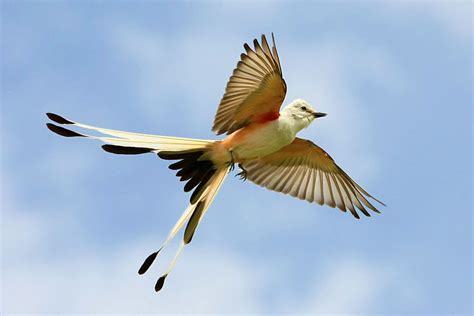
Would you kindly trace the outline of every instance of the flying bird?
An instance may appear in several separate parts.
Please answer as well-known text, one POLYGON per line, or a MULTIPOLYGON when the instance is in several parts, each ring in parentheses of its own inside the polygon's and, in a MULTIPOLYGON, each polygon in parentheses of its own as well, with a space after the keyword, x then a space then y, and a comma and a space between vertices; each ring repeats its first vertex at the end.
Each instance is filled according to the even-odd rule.
POLYGON ((110 153, 128 155, 155 153, 162 159, 174 161, 168 168, 177 171, 176 175, 185 182, 184 191, 191 193, 189 205, 177 222, 160 248, 146 258, 138 273, 143 275, 152 264, 160 251, 170 242, 186 223, 182 242, 164 274, 159 277, 154 288, 157 292, 162 289, 166 278, 172 270, 184 246, 190 243, 199 224, 212 202, 226 177, 236 164, 240 169, 239 176, 265 188, 293 196, 306 201, 339 208, 343 212, 348 211, 359 220, 358 210, 366 216, 370 216, 369 210, 380 213, 370 200, 384 204, 372 196, 353 180, 335 162, 323 149, 311 141, 295 136, 317 119, 324 117, 325 113, 317 112, 307 101, 296 99, 280 110, 287 90, 274 38, 272 33, 272 48, 268 43, 266 37, 262 34, 260 43, 255 38, 253 50, 248 44, 244 44, 245 53, 240 54, 240 59, 229 80, 215 116, 212 129, 217 134, 227 134, 222 140, 205 140, 162 136, 121 131, 91 126, 73 121, 52 113, 46 115, 57 124, 47 123, 47 127, 54 133, 67 137, 79 137, 99 140, 105 143, 101 148, 110 153), (74 131, 63 126, 75 127, 100 133, 106 136, 95 136, 74 131))

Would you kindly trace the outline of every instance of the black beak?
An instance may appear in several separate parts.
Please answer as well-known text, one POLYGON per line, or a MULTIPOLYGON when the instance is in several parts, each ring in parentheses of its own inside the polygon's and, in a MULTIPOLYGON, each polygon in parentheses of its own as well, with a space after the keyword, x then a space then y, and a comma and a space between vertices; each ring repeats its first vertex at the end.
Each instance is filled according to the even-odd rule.
POLYGON ((318 112, 314 112, 312 113, 315 118, 318 118, 323 117, 327 115, 326 113, 318 112))

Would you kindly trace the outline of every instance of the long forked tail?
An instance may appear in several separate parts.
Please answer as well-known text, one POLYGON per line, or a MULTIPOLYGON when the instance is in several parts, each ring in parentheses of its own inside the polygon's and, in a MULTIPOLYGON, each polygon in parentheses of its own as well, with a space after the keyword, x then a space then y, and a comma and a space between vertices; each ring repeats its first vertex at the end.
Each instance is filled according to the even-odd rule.
POLYGON ((65 137, 82 137, 100 140, 106 143, 102 147, 105 151, 116 154, 129 154, 157 153, 160 158, 167 160, 178 160, 168 167, 173 170, 178 170, 176 175, 183 181, 187 181, 184 187, 185 192, 193 191, 190 200, 190 204, 169 233, 167 238, 158 250, 148 256, 138 271, 139 274, 144 274, 152 264, 161 250, 170 242, 187 222, 182 242, 177 251, 167 270, 156 282, 155 290, 160 291, 166 278, 172 270, 185 245, 190 243, 198 225, 211 204, 229 171, 229 167, 218 168, 210 161, 205 159, 205 154, 215 141, 209 140, 201 140, 135 133, 114 130, 96 127, 72 121, 52 113, 47 113, 48 118, 58 124, 73 126, 98 132, 113 137, 94 136, 76 132, 48 122, 47 127, 53 132, 65 137))
POLYGON ((99 140, 107 144, 101 147, 108 152, 119 154, 140 154, 149 152, 172 151, 182 151, 200 149, 205 149, 215 141, 209 140, 202 140, 154 135, 128 132, 109 129, 92 126, 72 121, 64 118, 56 114, 51 113, 47 113, 48 118, 58 124, 90 130, 113 137, 99 137, 76 132, 66 128, 51 123, 47 123, 47 127, 53 132, 64 137, 82 137, 99 140))
POLYGON ((197 227, 213 201, 228 173, 228 168, 223 168, 217 170, 208 182, 202 193, 195 203, 191 203, 182 215, 170 232, 167 238, 158 250, 147 257, 138 271, 139 274, 144 274, 152 264, 161 250, 171 241, 187 221, 187 223, 182 241, 174 257, 170 263, 165 273, 162 274, 158 279, 155 285, 155 291, 159 292, 162 288, 165 280, 175 266, 175 264, 185 245, 190 244, 197 227))

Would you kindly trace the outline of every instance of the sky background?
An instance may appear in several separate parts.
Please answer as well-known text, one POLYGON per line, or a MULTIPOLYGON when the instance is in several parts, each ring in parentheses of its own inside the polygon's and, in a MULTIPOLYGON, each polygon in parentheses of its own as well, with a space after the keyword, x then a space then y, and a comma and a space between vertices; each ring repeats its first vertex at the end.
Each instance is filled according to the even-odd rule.
POLYGON ((401 314, 423 315, 446 314, 470 315, 472 311, 472 4, 468 2, 354 2, 223 2, 1 1, 1 236, 2 246, 1 313, 121 313, 234 312, 260 314, 292 313, 401 314), (210 130, 213 117, 227 81, 243 50, 242 44, 274 31, 288 91, 285 104, 296 98, 303 98, 328 115, 300 134, 325 148, 341 167, 372 194, 387 203, 381 214, 359 220, 342 212, 275 193, 230 176, 158 296, 153 289, 155 280, 163 271, 177 244, 173 244, 145 276, 138 276, 137 270, 146 256, 158 247, 189 202, 178 179, 156 155, 118 156, 105 153, 95 141, 59 138, 45 129, 46 112, 55 112, 77 121, 115 129, 174 136, 217 139, 210 130))

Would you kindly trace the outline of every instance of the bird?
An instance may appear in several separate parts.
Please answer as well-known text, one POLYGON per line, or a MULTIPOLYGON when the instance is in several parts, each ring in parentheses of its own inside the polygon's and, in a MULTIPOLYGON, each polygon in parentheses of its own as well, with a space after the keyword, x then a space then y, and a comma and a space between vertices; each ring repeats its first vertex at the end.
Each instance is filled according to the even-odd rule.
POLYGON ((371 212, 380 213, 373 203, 385 204, 368 193, 337 165, 328 153, 312 141, 297 137, 299 132, 327 114, 318 112, 305 100, 295 99, 281 110, 286 94, 287 88, 275 42, 275 38, 272 32, 272 48, 268 43, 265 35, 261 35, 261 40, 253 39, 253 50, 248 44, 244 44, 244 50, 228 81, 214 117, 212 131, 219 135, 226 134, 224 138, 217 140, 206 140, 135 133, 102 128, 80 123, 50 112, 45 114, 53 123, 47 123, 47 129, 62 136, 95 139, 105 143, 102 147, 106 152, 123 155, 132 155, 155 153, 159 158, 170 161, 169 169, 176 171, 176 176, 185 182, 184 191, 191 192, 189 205, 171 230, 160 248, 150 254, 137 271, 141 276, 150 268, 157 256, 186 224, 182 241, 164 273, 156 280, 155 291, 160 291, 184 247, 191 242, 197 228, 210 206, 225 179, 237 164, 240 170, 237 176, 263 187, 311 202, 350 212, 354 218, 360 219, 358 211, 369 217, 371 212), (103 135, 96 136, 74 131, 72 127, 95 132, 103 135))

